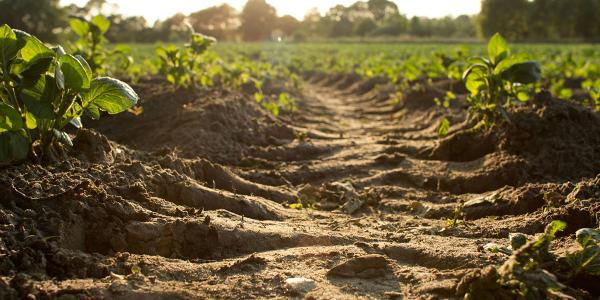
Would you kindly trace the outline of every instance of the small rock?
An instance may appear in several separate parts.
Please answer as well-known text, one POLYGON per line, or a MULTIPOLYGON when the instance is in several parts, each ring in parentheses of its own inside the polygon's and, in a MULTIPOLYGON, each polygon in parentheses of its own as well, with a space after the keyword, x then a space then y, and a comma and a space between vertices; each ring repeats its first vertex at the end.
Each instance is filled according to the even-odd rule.
POLYGON ((366 279, 386 276, 384 275, 392 270, 385 256, 376 254, 368 255, 351 259, 331 269, 327 274, 329 276, 337 276, 353 278, 361 278, 366 279))
POLYGON ((292 278, 289 278, 285 280, 285 286, 289 291, 294 292, 299 294, 306 293, 312 290, 316 287, 316 284, 314 280, 306 278, 300 277, 296 277, 292 278))

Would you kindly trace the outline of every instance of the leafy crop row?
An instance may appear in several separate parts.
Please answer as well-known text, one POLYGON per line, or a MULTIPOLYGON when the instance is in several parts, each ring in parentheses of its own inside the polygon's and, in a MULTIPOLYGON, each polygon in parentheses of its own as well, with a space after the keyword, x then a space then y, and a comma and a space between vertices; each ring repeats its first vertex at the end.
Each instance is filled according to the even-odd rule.
POLYGON ((81 116, 85 113, 98 120, 102 112, 116 114, 124 111, 136 104, 139 98, 130 86, 116 79, 107 77, 94 77, 94 70, 83 56, 69 54, 60 46, 51 48, 32 35, 3 25, 0 29, 0 60, 2 81, 0 85, 0 162, 6 164, 25 160, 28 157, 38 161, 53 161, 61 158, 65 154, 64 146, 73 146, 70 137, 63 129, 69 124, 77 128, 83 127, 81 116))

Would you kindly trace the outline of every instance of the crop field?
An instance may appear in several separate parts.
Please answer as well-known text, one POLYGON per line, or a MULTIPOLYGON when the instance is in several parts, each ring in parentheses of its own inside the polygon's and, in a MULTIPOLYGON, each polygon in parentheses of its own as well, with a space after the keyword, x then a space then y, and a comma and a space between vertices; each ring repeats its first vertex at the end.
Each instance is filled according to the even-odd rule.
POLYGON ((600 293, 600 46, 593 44, 541 44, 509 43, 499 32, 479 43, 363 43, 274 41, 250 43, 220 42, 189 27, 182 41, 171 43, 109 43, 106 36, 112 22, 99 14, 91 18, 71 17, 67 25, 72 38, 63 43, 50 43, 8 24, 0 29, 0 299, 542 299, 598 299, 600 293))

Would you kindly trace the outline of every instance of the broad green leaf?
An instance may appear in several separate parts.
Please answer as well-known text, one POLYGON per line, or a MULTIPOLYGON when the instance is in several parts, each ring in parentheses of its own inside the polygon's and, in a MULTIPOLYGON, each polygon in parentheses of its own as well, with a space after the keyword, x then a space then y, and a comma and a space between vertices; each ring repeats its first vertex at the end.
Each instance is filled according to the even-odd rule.
POLYGON ((88 78, 91 80, 92 76, 92 70, 90 66, 86 60, 80 55, 75 55, 75 57, 81 64, 83 66, 88 78))
POLYGON ((18 131, 12 131, 8 132, 0 133, 0 162, 3 164, 9 164, 20 161, 26 159, 29 151, 29 143, 28 139, 23 130, 18 131))
POLYGON ((496 65, 506 58, 510 55, 510 51, 507 43, 505 39, 497 32, 490 40, 488 44, 488 54, 492 63, 496 65))
POLYGON ((89 70, 89 66, 84 67, 80 61, 72 55, 68 54, 61 57, 60 60, 60 68, 64 76, 64 84, 65 88, 75 91, 82 91, 90 88, 91 75, 91 71, 89 70))
POLYGON ((25 115, 26 125, 27 129, 33 129, 37 128, 37 120, 34 115, 30 112, 26 112, 25 115))
POLYGON ((100 30, 101 34, 103 34, 107 32, 110 27, 110 21, 105 17, 101 15, 96 15, 92 20, 92 24, 94 25, 100 30))
POLYGON ((54 52, 47 46, 37 38, 23 31, 17 30, 13 30, 19 39, 23 40, 24 45, 20 52, 20 56, 27 64, 35 59, 42 57, 54 57, 54 52))
POLYGON ((92 103, 87 107, 86 112, 92 119, 96 120, 100 119, 100 111, 98 107, 94 104, 92 103))
POLYGON ((116 79, 105 77, 101 77, 92 80, 90 89, 83 98, 83 105, 86 109, 92 104, 99 109, 107 112, 110 114, 115 114, 120 113, 134 106, 140 98, 131 87, 125 83, 116 79))
POLYGON ((54 60, 54 56, 39 56, 26 63, 23 69, 20 73, 21 77, 28 82, 34 82, 38 80, 40 76, 41 76, 48 72, 54 60))
POLYGON ((19 111, 14 108, 6 103, 0 102, 0 132, 10 131, 14 131, 22 129, 24 127, 23 120, 19 111))
POLYGON ((486 65, 482 64, 473 64, 468 67, 463 74, 462 79, 463 77, 463 81, 466 81, 468 77, 469 77, 471 73, 477 70, 478 71, 481 73, 485 73, 488 71, 488 67, 486 65))
POLYGON ((90 28, 89 24, 86 21, 79 19, 74 18, 69 21, 69 24, 71 28, 77 35, 81 37, 85 37, 89 32, 90 28))
POLYGON ((487 83, 486 78, 486 74, 480 69, 473 69, 468 75, 465 81, 465 85, 467 89, 471 92, 472 95, 477 95, 482 89, 486 87, 487 83))
POLYGON ((6 24, 0 27, 0 62, 4 67, 8 67, 9 63, 16 57, 19 51, 24 45, 24 41, 18 40, 15 32, 6 24))
POLYGON ((525 62, 532 61, 532 59, 531 55, 524 53, 521 53, 513 55, 499 63, 494 70, 494 74, 499 74, 501 73, 512 66, 512 65, 525 62))
POLYGON ((29 113, 33 114, 38 120, 43 119, 52 119, 54 116, 52 103, 53 103, 57 93, 57 89, 56 84, 51 76, 47 75, 42 77, 33 85, 22 90, 21 97, 29 113))
POLYGON ((541 68, 538 62, 526 62, 514 64, 501 73, 501 78, 510 82, 515 83, 527 84, 534 83, 541 80, 541 68))

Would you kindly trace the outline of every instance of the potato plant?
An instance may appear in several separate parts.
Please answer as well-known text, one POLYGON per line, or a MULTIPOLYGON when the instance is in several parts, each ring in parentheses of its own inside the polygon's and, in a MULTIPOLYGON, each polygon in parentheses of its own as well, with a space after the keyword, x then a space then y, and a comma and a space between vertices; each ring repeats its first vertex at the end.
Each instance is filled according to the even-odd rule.
POLYGON ((506 42, 500 34, 495 34, 488 43, 488 56, 471 58, 467 69, 463 75, 463 79, 470 94, 467 98, 471 115, 479 121, 478 126, 491 126, 500 116, 509 121, 506 110, 515 100, 524 101, 529 101, 529 85, 541 80, 541 67, 539 63, 531 60, 529 55, 525 54, 512 55, 506 42))
MULTIPOLYGON (((197 33, 190 26, 190 42, 183 48, 179 48, 175 46, 161 47, 157 48, 156 52, 160 60, 160 71, 166 78, 168 82, 178 87, 183 87, 191 85, 195 86, 198 83, 196 78, 207 71, 202 68, 206 58, 204 54, 208 51, 209 47, 216 43, 216 39, 197 33)), ((209 84, 204 76, 205 80, 201 80, 201 84, 205 85, 209 84)))
POLYGON ((61 160, 65 153, 64 147, 72 146, 71 139, 64 129, 69 123, 77 128, 83 127, 81 118, 84 113, 97 120, 103 112, 115 114, 125 111, 137 103, 139 97, 130 86, 116 79, 105 77, 93 77, 93 70, 86 60, 80 55, 67 54, 61 46, 50 48, 34 36, 19 30, 14 30, 4 24, 0 29, 0 59, 2 80, 0 87, 0 164, 10 164, 20 162, 29 157, 40 162, 61 160))

